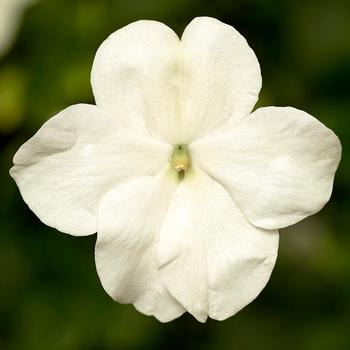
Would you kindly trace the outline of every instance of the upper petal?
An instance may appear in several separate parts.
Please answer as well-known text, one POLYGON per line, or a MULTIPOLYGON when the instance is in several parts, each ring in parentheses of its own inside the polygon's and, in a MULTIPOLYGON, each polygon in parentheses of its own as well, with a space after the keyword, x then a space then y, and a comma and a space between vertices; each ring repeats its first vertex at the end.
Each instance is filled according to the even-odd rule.
POLYGON ((108 294, 116 300, 123 303, 133 303, 138 310, 148 315, 153 315, 161 321, 166 322, 178 317, 185 312, 184 308, 176 301, 164 287, 158 276, 156 257, 156 244, 161 223, 168 209, 169 203, 177 185, 176 179, 166 172, 153 177, 141 177, 116 187, 107 194, 101 203, 98 224, 98 236, 96 244, 96 266, 101 282, 108 294))
POLYGON ((276 107, 259 108, 250 117, 245 119, 235 128, 221 132, 198 141, 190 147, 196 162, 212 176, 222 183, 230 193, 249 220, 256 226, 269 229, 281 228, 293 224, 302 219, 319 211, 329 199, 332 191, 334 175, 339 163, 341 154, 341 145, 336 135, 316 119, 305 112, 289 107, 280 108, 276 107))
POLYGON ((181 42, 173 31, 162 23, 151 21, 140 21, 130 24, 112 34, 101 46, 97 52, 92 71, 92 85, 97 105, 116 113, 121 116, 125 115, 124 111, 128 111, 126 122, 139 130, 143 130, 172 144, 189 142, 229 123, 234 123, 250 113, 257 99, 261 84, 260 68, 256 57, 244 38, 232 27, 212 18, 203 17, 194 19, 184 31, 181 42))
POLYGON ((186 28, 181 39, 181 65, 183 76, 183 84, 181 94, 183 105, 181 117, 183 138, 182 142, 186 143, 211 132, 215 129, 226 127, 228 123, 235 123, 250 113, 256 103, 261 86, 261 76, 259 63, 254 53, 243 36, 232 27, 213 18, 205 17, 197 17, 186 28))
POLYGON ((125 119, 129 126, 139 130, 148 130, 150 120, 168 120, 169 115, 176 113, 176 100, 177 88, 176 84, 177 54, 179 43, 179 38, 170 28, 159 22, 142 20, 130 24, 111 34, 102 44, 96 54, 91 75, 91 80, 93 91, 97 105, 113 112, 119 117, 125 115, 125 111, 129 111, 125 119))
POLYGON ((96 106, 86 105, 75 105, 64 110, 47 121, 31 139, 22 145, 14 157, 14 166, 9 172, 15 180, 25 201, 44 223, 61 231, 75 235, 84 235, 96 232, 96 211, 99 200, 110 187, 120 182, 140 175, 155 174, 164 166, 170 151, 169 146, 145 136, 131 132, 122 125, 118 125, 115 120, 96 106))
POLYGON ((173 296, 193 315, 200 321, 204 322, 208 316, 215 319, 222 320, 233 315, 249 303, 257 296, 267 283, 276 260, 278 245, 278 232, 262 230, 251 225, 241 213, 230 196, 223 187, 207 175, 197 170, 194 176, 187 176, 176 192, 167 215, 161 229, 158 246, 159 271, 163 282, 173 296))

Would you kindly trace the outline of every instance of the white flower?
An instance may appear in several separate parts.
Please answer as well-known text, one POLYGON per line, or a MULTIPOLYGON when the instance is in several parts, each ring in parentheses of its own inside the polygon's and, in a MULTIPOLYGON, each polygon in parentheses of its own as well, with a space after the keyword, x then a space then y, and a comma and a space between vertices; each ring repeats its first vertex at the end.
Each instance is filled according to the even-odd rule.
POLYGON ((163 321, 170 321, 187 311, 203 323, 209 317, 220 320, 230 317, 254 299, 266 285, 275 263, 278 247, 278 229, 292 224, 320 210, 330 198, 334 175, 340 159, 341 146, 336 135, 308 113, 289 107, 265 107, 252 112, 261 86, 260 68, 256 57, 244 38, 233 28, 212 18, 196 18, 186 28, 180 42, 176 34, 164 24, 153 21, 137 21, 113 33, 99 48, 92 69, 92 86, 97 106, 81 104, 69 107, 47 121, 37 133, 21 147, 15 156, 11 173, 18 185, 25 201, 43 222, 61 231, 75 235, 88 235, 97 232, 96 263, 98 274, 107 293, 120 303, 133 303, 139 311, 163 321))
POLYGON ((9 49, 11 45, 14 40, 25 9, 26 9, 28 5, 37 0, 0 0, 0 56, 4 55, 9 49))

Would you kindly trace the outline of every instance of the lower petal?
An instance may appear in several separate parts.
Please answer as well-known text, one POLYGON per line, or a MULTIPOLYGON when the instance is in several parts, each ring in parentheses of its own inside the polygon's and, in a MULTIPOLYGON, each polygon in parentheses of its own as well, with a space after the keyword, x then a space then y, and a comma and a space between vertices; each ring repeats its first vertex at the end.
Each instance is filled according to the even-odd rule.
POLYGON ((116 188, 107 194, 101 204, 98 219, 98 235, 95 253, 97 270, 102 284, 107 293, 115 300, 122 303, 132 303, 141 312, 148 315, 153 315, 164 323, 182 315, 185 311, 164 287, 158 276, 156 260, 155 245, 160 226, 168 207, 169 203, 177 185, 177 181, 166 172, 154 177, 141 177, 116 188))
POLYGON ((219 320, 225 319, 233 315, 253 300, 261 291, 268 281, 276 260, 278 247, 278 231, 270 231, 257 228, 253 226, 247 221, 229 195, 221 185, 204 173, 198 171, 194 174, 187 176, 180 186, 175 194, 168 213, 162 226, 159 239, 158 249, 159 271, 165 286, 184 308, 202 322, 206 320, 207 316, 219 320))

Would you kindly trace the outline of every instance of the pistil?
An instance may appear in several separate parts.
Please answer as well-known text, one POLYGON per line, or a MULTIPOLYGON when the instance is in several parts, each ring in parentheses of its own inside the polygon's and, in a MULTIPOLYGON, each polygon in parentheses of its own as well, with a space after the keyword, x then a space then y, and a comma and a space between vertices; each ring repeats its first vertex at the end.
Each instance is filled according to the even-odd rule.
POLYGON ((188 148, 185 144, 178 144, 174 146, 174 148, 172 154, 170 158, 170 163, 173 167, 178 173, 181 180, 185 176, 185 171, 189 169, 190 163, 190 154, 188 148))

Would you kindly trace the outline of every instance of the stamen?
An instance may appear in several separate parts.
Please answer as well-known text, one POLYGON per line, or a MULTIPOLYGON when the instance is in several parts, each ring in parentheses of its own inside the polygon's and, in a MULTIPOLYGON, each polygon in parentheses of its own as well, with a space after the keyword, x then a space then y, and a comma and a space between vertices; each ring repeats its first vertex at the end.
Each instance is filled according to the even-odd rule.
POLYGON ((170 159, 170 163, 179 174, 179 179, 183 179, 186 170, 189 168, 190 164, 190 156, 189 151, 187 146, 183 144, 179 144, 175 145, 170 159))

